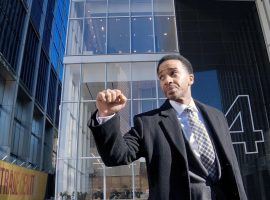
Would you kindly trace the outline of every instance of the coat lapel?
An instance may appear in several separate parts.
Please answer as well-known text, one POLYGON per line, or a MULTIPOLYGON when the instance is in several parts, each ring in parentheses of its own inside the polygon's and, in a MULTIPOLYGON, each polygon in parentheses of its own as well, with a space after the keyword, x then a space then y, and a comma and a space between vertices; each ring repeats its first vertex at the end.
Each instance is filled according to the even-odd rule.
POLYGON ((196 106, 200 109, 204 118, 208 124, 210 128, 212 128, 214 136, 213 134, 213 136, 215 140, 215 144, 221 147, 222 150, 227 158, 227 159, 232 165, 231 160, 233 159, 229 156, 231 155, 230 148, 227 147, 226 141, 227 141, 225 137, 224 138, 224 134, 230 134, 228 133, 224 133, 224 130, 221 129, 221 123, 225 123, 223 122, 221 122, 219 117, 217 116, 216 112, 212 112, 207 106, 199 102, 195 101, 196 106))
POLYGON ((169 100, 165 100, 167 101, 162 105, 160 109, 162 111, 160 112, 161 118, 160 125, 162 130, 163 130, 165 135, 168 139, 176 148, 182 156, 187 164, 187 158, 185 144, 183 136, 181 127, 179 122, 177 118, 176 112, 172 107, 169 102, 169 100))

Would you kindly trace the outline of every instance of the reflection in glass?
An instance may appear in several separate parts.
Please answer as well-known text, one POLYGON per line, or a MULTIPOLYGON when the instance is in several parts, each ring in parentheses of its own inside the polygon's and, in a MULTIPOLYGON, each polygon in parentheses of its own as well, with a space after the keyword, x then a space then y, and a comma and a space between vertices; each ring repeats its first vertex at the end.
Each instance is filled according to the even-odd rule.
POLYGON ((85 82, 87 83, 82 83, 81 88, 81 100, 95 100, 97 95, 99 91, 101 91, 105 89, 105 83, 103 82, 85 82))
POLYGON ((108 3, 108 15, 111 16, 129 16, 129 1, 125 0, 109 0, 108 3))
POLYGON ((78 146, 79 146, 77 155, 79 158, 84 157, 88 157, 90 156, 91 134, 90 130, 87 125, 93 111, 94 112, 96 109, 95 102, 89 102, 85 103, 81 103, 80 106, 80 114, 79 112, 80 118, 79 122, 80 124, 79 128, 78 141, 78 146))
POLYGON ((90 176, 90 188, 91 194, 90 199, 103 199, 104 197, 104 192, 103 190, 106 183, 104 181, 104 176, 106 172, 106 169, 103 163, 100 158, 94 158, 92 159, 91 160, 91 172, 89 178, 90 176))
POLYGON ((106 195, 107 199, 132 199, 132 169, 131 165, 127 166, 123 166, 108 168, 106 168, 106 186, 107 190, 106 191, 106 195))
POLYGON ((131 26, 132 30, 131 37, 132 49, 132 53, 149 53, 154 52, 153 31, 153 22, 152 17, 133 17, 132 19, 131 26))
MULTIPOLYGON (((90 177, 92 176, 93 172, 94 171, 90 169, 93 167, 92 161, 93 163, 93 159, 78 159, 77 164, 77 178, 76 176, 77 184, 77 198, 78 200, 82 199, 83 200, 90 199, 91 195, 91 181, 92 181, 90 177)), ((74 197, 73 199, 75 199, 74 197)))
POLYGON ((175 23, 175 19, 174 17, 164 16, 158 16, 160 17, 155 17, 155 30, 156 42, 156 52, 176 52, 177 50, 176 32, 175 23))
POLYGON ((132 84, 132 95, 133 99, 151 98, 155 98, 156 96, 156 88, 155 81, 133 81, 132 84))
POLYGON ((98 92, 104 90, 105 88, 105 64, 103 63, 99 64, 93 63, 90 64, 83 64, 82 69, 82 76, 81 95, 81 100, 95 100, 98 92))
POLYGON ((69 198, 71 199, 72 194, 74 191, 76 187, 75 179, 76 171, 76 167, 75 160, 70 160, 67 159, 63 160, 58 160, 57 166, 57 170, 56 175, 57 173, 57 179, 56 186, 57 190, 56 193, 57 199, 65 198, 69 198))
POLYGON ((129 18, 112 18, 108 19, 108 53, 116 53, 120 54, 125 53, 129 53, 130 51, 130 33, 129 18))
POLYGON ((139 16, 152 15, 152 0, 131 0, 131 15, 134 16, 139 16))
POLYGON ((70 18, 80 18, 84 16, 84 1, 72 1, 71 4, 70 18))
POLYGON ((153 0, 154 2, 154 15, 174 15, 174 0, 153 0))
POLYGON ((132 95, 133 99, 150 98, 154 98, 157 96, 156 93, 156 71, 155 62, 135 62, 137 63, 132 63, 132 95))
POLYGON ((85 19, 84 22, 85 25, 84 30, 84 44, 83 42, 84 48, 83 46, 84 52, 82 53, 88 55, 99 54, 105 54, 106 52, 106 19, 102 18, 97 18, 99 19, 85 19))
POLYGON ((134 162, 134 166, 135 170, 134 169, 135 175, 135 186, 134 190, 135 195, 135 199, 148 199, 149 193, 149 189, 147 175, 146 163, 144 158, 140 158, 140 159, 134 162))
POLYGON ((157 101, 155 100, 133 100, 133 115, 134 115, 144 112, 154 109, 158 108, 157 107, 157 101))
POLYGON ((125 108, 120 111, 119 114, 121 116, 120 119, 120 129, 122 133, 123 134, 124 134, 130 130, 131 122, 131 102, 129 99, 126 103, 125 108))
POLYGON ((88 0, 86 1, 85 10, 85 16, 88 17, 104 17, 106 16, 107 8, 107 0, 88 0))
POLYGON ((131 76, 130 67, 129 63, 108 63, 107 66, 107 81, 112 82, 113 82, 120 81, 118 82, 125 81, 129 81, 131 80, 131 76))
POLYGON ((77 55, 81 53, 82 41, 83 23, 83 21, 79 19, 74 20, 74 19, 69 21, 68 41, 67 48, 67 54, 70 55, 77 55))
POLYGON ((217 70, 207 70, 209 71, 197 72, 194 74, 196 82, 193 84, 192 89, 194 98, 199 100, 220 110, 222 110, 221 98, 220 89, 217 72, 217 70))
POLYGON ((130 98, 130 84, 131 76, 130 67, 129 63, 108 63, 107 66, 107 88, 114 89, 118 89, 122 91, 124 95, 128 98, 130 98))
POLYGON ((1 147, 2 147, 0 151, 4 151, 8 147, 9 141, 9 133, 11 118, 11 114, 13 107, 12 105, 4 105, 2 104, 0 108, 0 114, 1 112, 0 119, 0 126, 2 130, 1 129, 0 139, 0 143, 1 147))
POLYGON ((46 123, 45 130, 44 136, 45 134, 44 143, 44 151, 43 155, 44 159, 43 160, 43 164, 42 166, 44 170, 48 172, 53 171, 53 170, 55 166, 52 165, 53 161, 52 163, 53 153, 52 154, 53 145, 54 133, 52 125, 47 121, 46 123))
POLYGON ((30 139, 30 145, 29 158, 29 162, 30 162, 35 165, 39 166, 40 160, 41 150, 40 145, 41 147, 41 138, 38 137, 33 134, 31 134, 30 139))
POLYGON ((160 86, 160 82, 158 80, 158 98, 166 98, 163 91, 162 90, 160 86))
POLYGON ((86 157, 93 156, 91 157, 99 156, 97 150, 95 142, 92 133, 91 135, 91 131, 87 125, 89 120, 96 110, 96 102, 94 101, 90 101, 92 102, 87 102, 81 103, 80 112, 81 115, 80 116, 81 126, 80 126, 82 129, 80 133, 81 134, 79 137, 79 145, 82 150, 79 150, 79 157, 86 157))
POLYGON ((63 92, 63 100, 66 101, 78 101, 79 97, 79 93, 80 75, 80 65, 78 64, 74 64, 72 65, 66 65, 65 70, 64 84, 64 88, 69 88, 65 90, 63 92))
POLYGON ((59 144, 58 157, 59 158, 71 158, 75 159, 77 154, 76 155, 77 149, 77 135, 78 131, 79 111, 79 103, 62 103, 61 105, 62 109, 61 118, 61 124, 60 131, 61 135, 59 144))

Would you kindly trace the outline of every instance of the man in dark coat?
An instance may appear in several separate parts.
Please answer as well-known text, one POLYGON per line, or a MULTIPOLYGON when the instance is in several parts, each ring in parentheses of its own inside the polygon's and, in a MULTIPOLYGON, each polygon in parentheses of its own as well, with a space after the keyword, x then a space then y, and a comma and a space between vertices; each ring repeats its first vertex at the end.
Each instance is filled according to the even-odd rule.
POLYGON ((231 140, 227 122, 223 114, 216 109, 199 102, 193 99, 191 93, 191 87, 194 81, 193 69, 189 61, 181 55, 167 55, 159 61, 157 69, 157 74, 160 81, 160 85, 167 99, 160 108, 134 116, 134 126, 123 137, 120 128, 120 122, 118 112, 125 107, 126 102, 126 98, 120 90, 112 90, 108 89, 98 93, 96 104, 98 109, 92 116, 89 122, 89 126, 93 133, 98 151, 105 165, 110 166, 115 166, 128 164, 142 157, 146 159, 149 187, 149 199, 158 200, 235 200, 239 199, 243 200, 247 199, 243 185, 239 168, 231 140))

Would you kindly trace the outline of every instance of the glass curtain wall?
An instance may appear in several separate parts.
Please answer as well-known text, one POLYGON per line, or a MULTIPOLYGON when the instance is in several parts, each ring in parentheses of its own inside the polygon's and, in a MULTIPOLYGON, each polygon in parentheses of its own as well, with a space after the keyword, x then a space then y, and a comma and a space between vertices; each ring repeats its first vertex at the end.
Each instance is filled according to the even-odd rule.
POLYGON ((74 56, 88 57, 93 60, 101 55, 108 55, 109 61, 100 61, 77 63, 65 63, 63 90, 61 103, 60 126, 60 132, 57 161, 56 196, 60 198, 93 199, 148 199, 148 186, 145 159, 141 159, 127 166, 105 167, 97 151, 94 141, 87 123, 92 113, 96 109, 95 100, 98 92, 107 88, 122 90, 128 99, 127 105, 121 112, 121 129, 124 134, 132 125, 133 115, 156 108, 164 101, 164 96, 159 95, 158 84, 156 77, 156 60, 128 60, 129 55, 160 54, 178 52, 174 7, 173 0, 95 0, 72 0, 70 8, 67 41, 66 58, 74 56), (118 55, 128 55, 123 61, 119 60, 118 55))
POLYGON ((69 89, 63 91, 62 108, 60 128, 61 133, 58 154, 57 181, 57 190, 58 196, 62 196, 83 195, 87 196, 91 199, 110 199, 115 198, 130 199, 134 198, 139 199, 146 199, 148 196, 148 187, 145 160, 141 159, 128 166, 123 166, 111 168, 105 167, 98 154, 94 141, 87 123, 92 113, 95 109, 95 99, 98 92, 106 88, 118 89, 122 90, 128 99, 127 106, 121 112, 121 129, 124 134, 132 124, 132 119, 135 114, 153 109, 158 107, 160 98, 158 98, 158 82, 156 78, 156 62, 120 62, 118 63, 71 64, 65 66, 64 87, 69 89))
POLYGON ((173 0, 98 0, 73 0, 71 3, 71 8, 69 18, 69 23, 67 47, 67 55, 89 55, 112 54, 137 54, 170 52, 177 52, 178 50, 176 36, 174 5, 173 0))

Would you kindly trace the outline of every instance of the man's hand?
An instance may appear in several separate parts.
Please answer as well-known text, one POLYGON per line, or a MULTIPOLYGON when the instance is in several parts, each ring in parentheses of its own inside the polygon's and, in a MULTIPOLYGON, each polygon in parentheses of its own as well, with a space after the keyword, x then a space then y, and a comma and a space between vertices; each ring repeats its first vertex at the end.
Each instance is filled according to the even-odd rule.
POLYGON ((108 90, 104 90, 98 93, 96 100, 96 104, 98 111, 99 116, 102 117, 108 116, 118 112, 125 107, 125 106, 127 99, 122 93, 121 91, 116 89, 112 90, 110 89, 106 89, 108 90))

